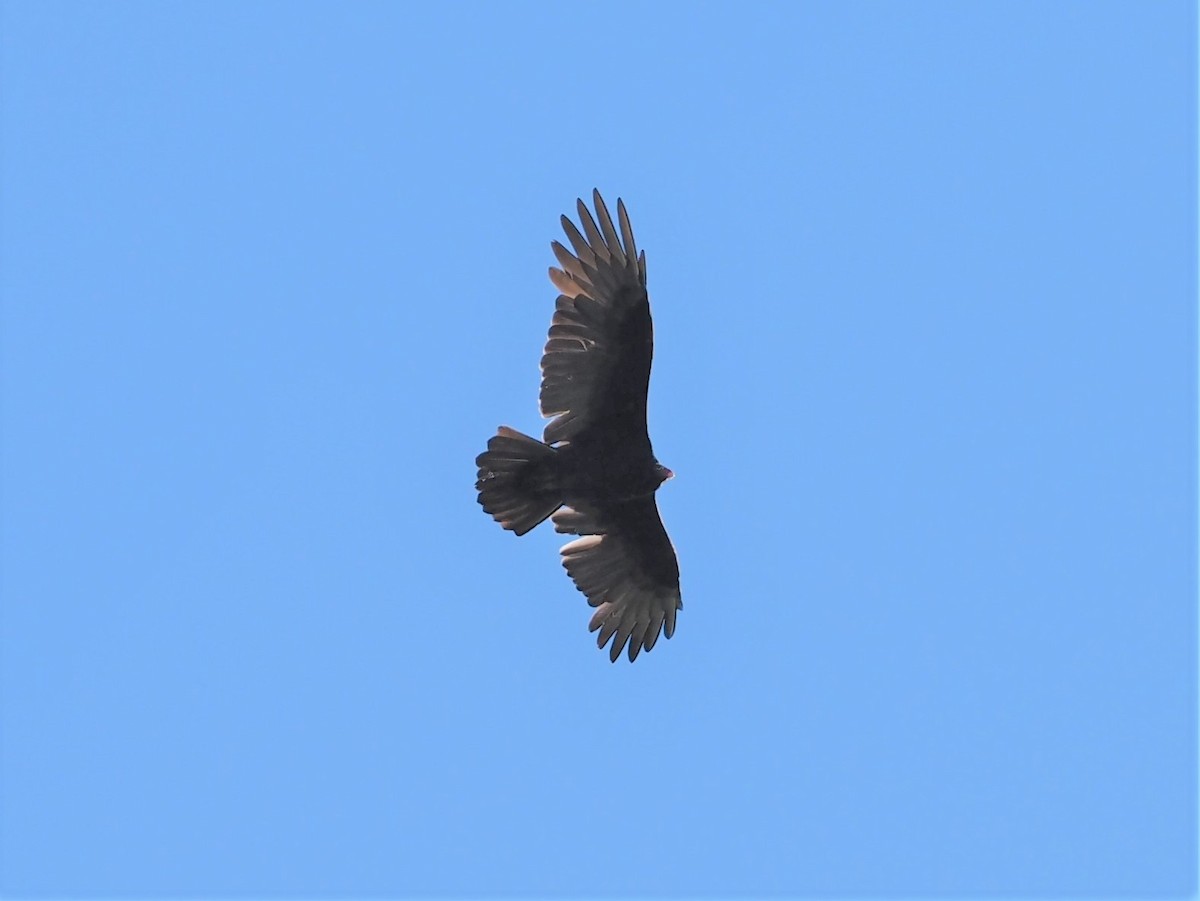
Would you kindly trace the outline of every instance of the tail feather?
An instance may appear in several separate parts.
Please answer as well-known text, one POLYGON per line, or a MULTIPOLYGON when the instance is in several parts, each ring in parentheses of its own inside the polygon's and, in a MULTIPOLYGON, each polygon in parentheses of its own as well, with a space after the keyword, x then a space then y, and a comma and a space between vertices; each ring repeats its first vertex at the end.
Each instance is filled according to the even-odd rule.
POLYGON ((477 457, 478 475, 476 488, 479 492, 478 500, 484 510, 506 529, 521 535, 527 533, 551 515, 563 503, 555 472, 556 450, 552 447, 503 425, 496 435, 489 440, 487 450, 477 457))

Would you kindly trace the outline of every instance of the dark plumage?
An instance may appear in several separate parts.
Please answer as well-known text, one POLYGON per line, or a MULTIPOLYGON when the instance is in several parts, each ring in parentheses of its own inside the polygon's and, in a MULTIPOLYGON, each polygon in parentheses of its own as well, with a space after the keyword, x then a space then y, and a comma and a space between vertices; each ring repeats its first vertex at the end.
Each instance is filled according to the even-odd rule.
POLYGON ((653 332, 646 285, 645 254, 638 255, 625 206, 617 200, 619 234, 598 192, 593 192, 596 220, 581 199, 576 203, 582 232, 564 215, 561 221, 572 250, 555 241, 551 246, 561 268, 549 268, 550 279, 560 292, 542 359, 541 413, 553 419, 544 430, 544 443, 503 426, 477 459, 479 504, 505 528, 521 536, 552 515, 557 532, 581 536, 561 549, 563 566, 595 611, 588 629, 599 632, 598 647, 611 641, 610 657, 614 662, 627 643, 630 662, 653 647, 661 633, 672 637, 681 600, 677 559, 659 515, 653 493, 672 473, 656 461, 647 432, 646 403, 653 348, 653 332))

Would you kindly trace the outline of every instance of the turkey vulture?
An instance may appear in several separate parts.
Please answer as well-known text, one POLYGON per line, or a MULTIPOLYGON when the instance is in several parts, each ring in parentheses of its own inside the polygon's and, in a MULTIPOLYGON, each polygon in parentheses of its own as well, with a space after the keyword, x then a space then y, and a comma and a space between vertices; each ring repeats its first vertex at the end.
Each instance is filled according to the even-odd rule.
POLYGON ((596 609, 588 629, 598 631, 598 648, 612 640, 609 656, 614 663, 627 643, 631 663, 642 649, 651 650, 662 632, 670 639, 682 606, 677 559, 658 512, 654 493, 673 473, 656 461, 647 432, 646 402, 653 347, 653 332, 646 285, 645 254, 638 254, 625 205, 617 200, 619 234, 598 191, 593 192, 595 220, 582 200, 576 201, 582 232, 564 215, 560 220, 574 253, 555 240, 551 246, 561 268, 550 267, 549 276, 560 293, 541 361, 540 409, 543 417, 554 417, 544 430, 543 442, 503 426, 477 458, 479 503, 505 529, 522 536, 550 516, 557 532, 581 536, 561 548, 562 562, 576 586, 596 609))

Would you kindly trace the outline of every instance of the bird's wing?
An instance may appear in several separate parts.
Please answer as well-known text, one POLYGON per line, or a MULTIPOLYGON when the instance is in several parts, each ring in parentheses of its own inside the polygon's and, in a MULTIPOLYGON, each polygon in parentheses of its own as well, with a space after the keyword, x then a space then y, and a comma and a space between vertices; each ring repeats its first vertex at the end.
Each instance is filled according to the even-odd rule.
POLYGON ((653 348, 652 324, 648 301, 644 252, 639 256, 625 207, 619 199, 617 208, 620 237, 597 190, 592 194, 599 225, 581 199, 576 203, 583 233, 564 215, 562 225, 574 253, 555 240, 551 246, 562 269, 550 267, 550 278, 560 292, 541 363, 542 375, 540 402, 542 416, 555 418, 545 428, 544 440, 550 444, 576 439, 589 429, 622 447, 649 445, 646 426, 646 400, 653 348))
POLYGON ((675 629, 677 610, 682 608, 677 558, 652 495, 607 506, 603 511, 563 508, 553 515, 556 531, 582 536, 562 547, 562 562, 575 584, 596 610, 589 624, 589 631, 599 630, 598 647, 603 648, 611 637, 610 660, 615 661, 628 641, 628 659, 633 662, 641 650, 651 651, 661 633, 670 639, 675 629))

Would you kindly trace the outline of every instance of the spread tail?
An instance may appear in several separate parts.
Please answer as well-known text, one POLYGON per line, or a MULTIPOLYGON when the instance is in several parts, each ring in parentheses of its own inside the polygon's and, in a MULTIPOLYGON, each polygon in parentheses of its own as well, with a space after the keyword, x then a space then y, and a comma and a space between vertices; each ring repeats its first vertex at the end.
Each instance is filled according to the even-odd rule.
POLYGON ((489 440, 486 451, 477 457, 478 475, 476 488, 479 492, 478 500, 484 510, 506 529, 522 536, 551 515, 563 502, 557 483, 556 472, 556 449, 510 428, 501 426, 497 435, 489 440))

